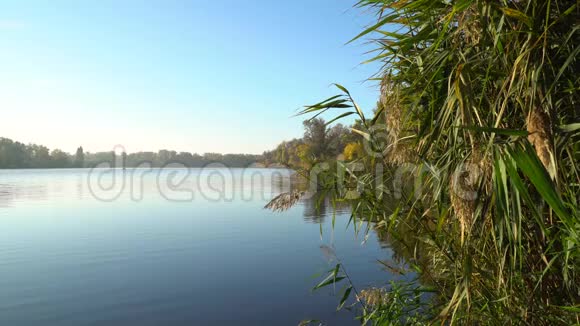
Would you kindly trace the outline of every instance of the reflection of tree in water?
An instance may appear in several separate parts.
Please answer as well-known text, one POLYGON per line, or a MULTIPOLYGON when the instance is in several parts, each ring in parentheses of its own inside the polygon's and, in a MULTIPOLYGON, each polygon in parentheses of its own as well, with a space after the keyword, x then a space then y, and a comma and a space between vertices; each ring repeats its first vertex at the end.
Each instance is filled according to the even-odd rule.
POLYGON ((300 198, 296 204, 303 207, 303 217, 306 222, 319 224, 324 223, 327 216, 335 214, 343 214, 350 213, 350 203, 342 201, 333 201, 331 194, 324 192, 315 192, 309 191, 310 186, 306 178, 297 173, 292 173, 288 174, 288 170, 283 170, 279 173, 274 173, 271 175, 272 193, 282 195, 273 199, 266 207, 275 211, 282 211, 292 207, 295 203, 288 203, 290 198, 300 198), (289 196, 283 197, 284 193, 289 196))
POLYGON ((329 205, 329 199, 325 195, 318 193, 305 197, 301 199, 301 204, 303 207, 303 217, 306 222, 319 224, 324 223, 326 215, 328 214, 327 209, 329 205))
POLYGON ((286 169, 280 169, 270 174, 269 175, 269 180, 267 180, 271 186, 271 194, 279 194, 289 192, 296 190, 306 190, 307 187, 304 185, 304 181, 302 177, 296 173, 286 169))
POLYGON ((21 202, 25 202, 31 200, 38 201, 47 199, 47 187, 42 185, 27 185, 23 187, 10 184, 0 184, 0 207, 12 207, 16 203, 21 202))
MULTIPOLYGON (((333 214, 341 215, 345 214, 349 216, 354 213, 358 220, 365 220, 371 227, 367 230, 376 234, 376 238, 382 248, 390 251, 392 255, 389 259, 378 261, 386 272, 393 277, 401 277, 410 281, 417 277, 416 267, 423 271, 419 277, 420 284, 431 285, 437 282, 437 273, 441 273, 440 269, 434 268, 433 263, 430 259, 431 255, 426 248, 425 244, 419 239, 425 238, 426 234, 418 234, 416 230, 426 230, 411 222, 418 223, 413 220, 399 216, 396 223, 388 225, 381 224, 377 226, 372 216, 379 214, 386 216, 394 214, 397 202, 392 197, 383 197, 384 205, 380 206, 385 210, 380 212, 375 211, 371 212, 366 208, 357 206, 353 213, 351 202, 342 200, 337 200, 340 196, 321 191, 308 191, 308 184, 294 175, 290 190, 272 200, 266 207, 278 211, 283 211, 296 204, 303 207, 303 217, 305 222, 320 224, 324 223, 327 217, 332 218, 333 214), (390 227, 390 232, 387 232, 386 227, 390 227)), ((421 297, 428 297, 430 294, 422 294, 421 297)))
POLYGON ((0 207, 8 207, 12 206, 13 197, 10 185, 0 184, 0 207))
MULTIPOLYGON (((410 263, 418 265, 426 272, 422 274, 421 281, 426 284, 430 284, 430 270, 429 259, 422 242, 418 240, 421 236, 416 231, 418 227, 404 222, 391 225, 392 229, 390 233, 385 230, 384 225, 379 228, 375 227, 375 223, 366 217, 373 215, 363 210, 357 210, 354 214, 371 224, 369 231, 375 233, 380 246, 384 249, 390 249, 392 253, 391 259, 384 261, 379 261, 390 274, 409 275, 416 275, 409 267, 410 263)), ((340 215, 345 214, 349 216, 353 213, 351 203, 347 201, 339 200, 331 193, 321 191, 313 192, 308 191, 308 184, 293 174, 290 191, 286 192, 287 197, 273 199, 266 207, 278 211, 283 211, 296 204, 303 207, 303 217, 305 222, 320 224, 324 223, 327 217, 331 217, 335 214, 340 215), (297 201, 288 202, 294 198, 301 198, 297 201)), ((383 214, 391 215, 395 206, 392 198, 385 198, 383 207, 387 210, 383 214)))
POLYGON ((305 221, 311 223, 324 223, 327 216, 331 216, 334 214, 350 214, 350 205, 348 202, 340 201, 335 201, 333 202, 330 195, 326 193, 314 193, 316 194, 304 196, 300 202, 303 207, 303 216, 305 221))
MULTIPOLYGON (((311 223, 323 223, 328 212, 328 206, 331 206, 329 200, 325 194, 308 192, 308 182, 304 177, 297 173, 293 173, 289 175, 285 175, 281 173, 274 173, 272 176, 272 192, 280 194, 289 194, 288 198, 293 197, 300 198, 297 204, 303 207, 303 212, 304 220, 311 223)), ((294 205, 296 203, 287 203, 288 199, 281 197, 276 197, 273 202, 280 198, 279 202, 275 203, 271 206, 266 206, 273 208, 275 210, 285 210, 294 205)))
POLYGON ((415 264, 420 267, 423 271, 420 275, 420 280, 422 284, 431 284, 433 281, 433 273, 437 272, 433 267, 433 263, 430 257, 432 257, 426 249, 425 243, 419 239, 428 237, 428 235, 416 233, 422 229, 405 222, 396 224, 390 232, 384 229, 375 229, 379 243, 384 248, 389 247, 392 251, 392 264, 406 269, 411 264, 415 264))
MULTIPOLYGON (((417 234, 418 226, 404 222, 394 225, 392 232, 387 232, 384 228, 376 228, 374 222, 366 220, 371 224, 370 232, 374 232, 381 247, 392 251, 392 256, 390 261, 384 262, 385 268, 390 273, 409 273, 409 263, 417 264, 426 272, 422 274, 421 281, 425 284, 429 284, 430 279, 431 265, 429 259, 430 255, 426 252, 424 243, 418 240, 425 235, 417 234)), ((332 196, 326 193, 318 193, 304 198, 300 202, 304 207, 304 220, 311 223, 324 223, 326 217, 336 214, 352 214, 350 202, 340 201, 333 201, 332 196)), ((388 214, 392 214, 392 209, 394 202, 390 199, 386 198, 384 207, 387 207, 388 214)))

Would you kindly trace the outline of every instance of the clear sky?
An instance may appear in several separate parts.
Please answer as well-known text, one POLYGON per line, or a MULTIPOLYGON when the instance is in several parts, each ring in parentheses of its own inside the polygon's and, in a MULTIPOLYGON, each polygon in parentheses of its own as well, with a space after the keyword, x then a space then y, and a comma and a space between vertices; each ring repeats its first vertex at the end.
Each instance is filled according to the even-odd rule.
POLYGON ((37 1, 7 0, 0 3, 0 136, 27 143, 37 143, 71 152, 81 145, 88 151, 106 151, 121 143, 128 152, 165 149, 195 152, 260 153, 283 140, 302 135, 301 118, 291 117, 303 104, 312 104, 338 92, 329 85, 335 81, 349 88, 360 104, 370 113, 378 95, 376 83, 363 82, 379 68, 375 65, 360 65, 369 49, 363 42, 345 45, 348 40, 360 32, 373 18, 367 13, 352 7, 356 0, 246 1, 174 0, 37 1))

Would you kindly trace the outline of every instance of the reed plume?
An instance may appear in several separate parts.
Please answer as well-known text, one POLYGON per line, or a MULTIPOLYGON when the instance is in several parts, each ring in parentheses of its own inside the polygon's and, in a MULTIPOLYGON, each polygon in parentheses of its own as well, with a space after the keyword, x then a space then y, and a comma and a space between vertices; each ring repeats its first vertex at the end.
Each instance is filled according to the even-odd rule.
POLYGON ((285 211, 292 207, 304 196, 305 192, 301 191, 294 190, 294 191, 283 193, 273 198, 269 203, 264 206, 264 208, 280 212, 285 211))
POLYGON ((551 178, 555 181, 556 175, 555 160, 552 141, 552 134, 550 118, 541 108, 537 107, 531 110, 526 120, 526 126, 528 133, 528 139, 534 147, 538 157, 548 172, 551 178))

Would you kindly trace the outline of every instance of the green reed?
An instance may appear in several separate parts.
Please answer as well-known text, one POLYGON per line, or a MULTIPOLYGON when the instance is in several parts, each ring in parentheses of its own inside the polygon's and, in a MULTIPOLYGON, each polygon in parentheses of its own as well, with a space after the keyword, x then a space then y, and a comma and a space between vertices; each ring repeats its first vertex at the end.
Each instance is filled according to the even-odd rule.
MULTIPOLYGON (((332 109, 348 110, 336 118, 354 114, 363 122, 356 131, 371 150, 367 155, 352 162, 337 162, 339 169, 324 173, 325 188, 335 190, 335 200, 352 199, 352 222, 373 221, 377 231, 392 243, 401 259, 415 268, 422 283, 432 286, 436 293, 430 302, 420 304, 423 318, 406 320, 399 314, 388 315, 397 306, 389 300, 373 309, 360 307, 361 321, 383 325, 403 323, 514 324, 546 325, 579 323, 580 319, 579 233, 580 161, 580 73, 577 57, 580 51, 580 10, 577 1, 525 0, 362 0, 356 6, 376 14, 376 22, 353 40, 365 38, 377 46, 370 61, 383 63, 375 78, 381 84, 381 95, 372 117, 366 116, 345 87, 338 85, 339 95, 305 108, 302 114, 313 114, 332 109), (411 168, 403 175, 404 187, 396 192, 397 170, 405 164, 411 168), (461 197, 461 191, 475 192, 476 198, 461 197)), ((404 294, 412 299, 414 287, 404 294)), ((392 296, 401 295, 401 286, 392 296)))

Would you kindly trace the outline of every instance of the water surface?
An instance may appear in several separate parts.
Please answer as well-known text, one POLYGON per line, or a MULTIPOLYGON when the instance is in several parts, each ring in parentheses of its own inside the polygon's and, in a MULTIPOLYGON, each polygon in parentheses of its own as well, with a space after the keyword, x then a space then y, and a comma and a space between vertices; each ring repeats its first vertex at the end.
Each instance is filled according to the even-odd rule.
MULTIPOLYGON (((349 311, 335 312, 340 295, 340 288, 311 292, 312 287, 321 279, 312 277, 334 266, 321 252, 320 245, 333 246, 358 288, 385 285, 392 277, 375 260, 391 258, 391 251, 380 244, 373 232, 366 241, 347 227, 349 212, 347 208, 336 212, 334 232, 331 226, 333 213, 324 200, 306 199, 284 213, 274 213, 262 208, 268 200, 280 193, 291 172, 286 170, 191 170, 179 188, 159 184, 171 179, 171 174, 184 175, 184 170, 154 170, 121 187, 117 197, 103 201, 89 186, 88 170, 0 170, 0 325, 218 325, 225 324, 248 325, 295 325, 303 319, 321 319, 332 325, 357 325, 349 311), (246 177, 249 172, 264 179, 253 183, 246 177)), ((101 180, 111 181, 113 177, 104 173, 101 180)))

